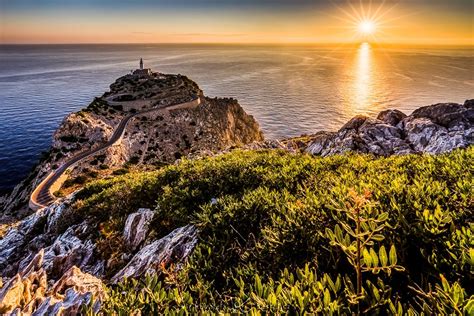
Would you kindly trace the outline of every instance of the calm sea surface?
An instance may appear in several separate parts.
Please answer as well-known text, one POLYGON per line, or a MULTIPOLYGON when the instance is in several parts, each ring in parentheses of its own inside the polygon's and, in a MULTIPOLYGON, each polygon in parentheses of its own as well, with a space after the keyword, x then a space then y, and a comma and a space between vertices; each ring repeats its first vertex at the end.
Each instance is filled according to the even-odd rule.
POLYGON ((67 114, 87 106, 94 96, 100 96, 116 78, 137 67, 139 58, 143 57, 146 66, 160 72, 185 74, 197 82, 208 96, 236 97, 245 110, 257 118, 267 138, 278 138, 325 130, 335 130, 356 114, 374 115, 383 109, 396 108, 408 113, 420 106, 441 102, 461 102, 474 96, 474 52, 472 48, 411 48, 407 49, 383 48, 363 44, 361 45, 332 47, 326 46, 301 46, 279 47, 183 45, 72 45, 0 46, 0 194, 8 191, 26 175, 38 159, 41 152, 48 149, 53 131, 67 114))

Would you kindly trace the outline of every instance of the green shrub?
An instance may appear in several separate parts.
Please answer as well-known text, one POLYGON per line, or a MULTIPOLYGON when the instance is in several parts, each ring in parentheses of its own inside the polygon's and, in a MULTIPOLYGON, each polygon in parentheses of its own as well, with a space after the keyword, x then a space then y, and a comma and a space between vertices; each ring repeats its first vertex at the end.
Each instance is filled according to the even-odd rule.
POLYGON ((122 168, 120 169, 115 170, 111 173, 114 175, 123 175, 128 173, 129 171, 129 170, 125 168, 122 168))
POLYGON ((474 264, 473 235, 474 201, 473 169, 474 151, 473 147, 443 155, 412 155, 383 158, 353 154, 323 158, 277 151, 238 151, 215 157, 182 162, 151 172, 134 172, 107 180, 99 180, 87 185, 77 196, 76 212, 108 224, 112 231, 120 232, 126 216, 141 207, 155 208, 155 215, 151 227, 153 235, 158 238, 183 225, 193 223, 199 227, 199 242, 188 262, 171 277, 166 266, 161 274, 141 280, 131 280, 109 288, 109 297, 103 306, 103 312, 128 314, 139 308, 144 313, 193 313, 208 312, 290 314, 318 313, 337 314, 365 313, 372 314, 472 314, 474 306, 473 288, 474 264), (361 265, 362 278, 358 277, 357 260, 361 265), (358 205, 361 192, 365 192, 363 203, 358 205), (360 240, 360 257, 355 251, 360 240), (357 232, 357 217, 362 224, 357 232))

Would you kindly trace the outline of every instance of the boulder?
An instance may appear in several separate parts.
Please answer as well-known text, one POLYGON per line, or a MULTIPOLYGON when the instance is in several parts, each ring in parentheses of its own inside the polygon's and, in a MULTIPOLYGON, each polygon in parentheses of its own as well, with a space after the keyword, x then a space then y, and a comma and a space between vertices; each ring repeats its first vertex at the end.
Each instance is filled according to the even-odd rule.
POLYGON ((404 119, 407 115, 402 112, 398 110, 392 110, 391 109, 380 112, 377 117, 377 120, 383 121, 384 123, 392 126, 396 126, 400 121, 404 119))
POLYGON ((410 116, 412 118, 426 118, 436 124, 447 128, 464 123, 473 123, 474 113, 474 109, 468 100, 464 105, 453 103, 442 103, 436 104, 429 106, 422 107, 414 111, 410 116))
POLYGON ((124 229, 124 239, 127 244, 127 246, 134 250, 144 241, 147 235, 150 223, 153 217, 154 212, 149 209, 141 208, 135 213, 130 214, 127 218, 124 229))
POLYGON ((146 274, 151 274, 159 272, 162 264, 179 264, 184 261, 194 248, 197 242, 197 237, 198 233, 197 228, 193 225, 188 225, 176 229, 166 236, 144 247, 131 259, 129 263, 110 280, 115 283, 125 278, 133 277, 136 278, 146 274))

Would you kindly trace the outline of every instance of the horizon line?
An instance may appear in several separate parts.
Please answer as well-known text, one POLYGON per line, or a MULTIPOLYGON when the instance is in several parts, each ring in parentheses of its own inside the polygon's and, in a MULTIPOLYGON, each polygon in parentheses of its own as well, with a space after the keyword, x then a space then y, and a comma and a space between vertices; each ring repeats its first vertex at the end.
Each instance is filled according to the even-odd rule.
POLYGON ((257 42, 112 42, 108 43, 98 42, 74 42, 56 43, 42 42, 20 43, 10 42, 0 43, 0 46, 5 45, 15 45, 19 46, 34 45, 108 45, 230 45, 242 45, 281 46, 315 45, 355 45, 364 43, 368 43, 374 45, 381 45, 394 46, 398 45, 409 46, 451 46, 474 47, 474 43, 432 43, 390 42, 379 42, 361 41, 357 42, 352 42, 265 42, 261 43, 257 42))

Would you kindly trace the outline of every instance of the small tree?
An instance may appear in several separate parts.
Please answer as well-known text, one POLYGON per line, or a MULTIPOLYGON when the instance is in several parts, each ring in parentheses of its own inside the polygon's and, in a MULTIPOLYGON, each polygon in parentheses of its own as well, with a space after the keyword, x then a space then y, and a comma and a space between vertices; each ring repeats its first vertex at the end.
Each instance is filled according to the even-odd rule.
POLYGON ((381 233, 388 225, 387 221, 389 213, 381 211, 376 207, 376 203, 371 200, 371 193, 367 190, 362 194, 358 194, 354 189, 349 190, 347 200, 342 203, 335 203, 337 212, 334 215, 336 222, 334 229, 326 228, 326 235, 330 240, 330 244, 341 248, 356 273, 356 293, 351 295, 351 301, 358 304, 360 300, 364 297, 362 290, 363 272, 371 272, 376 274, 382 271, 390 275, 392 270, 403 271, 403 267, 397 264, 397 256, 395 246, 391 245, 388 255, 384 245, 379 246, 377 251, 375 245, 385 239, 381 233))

